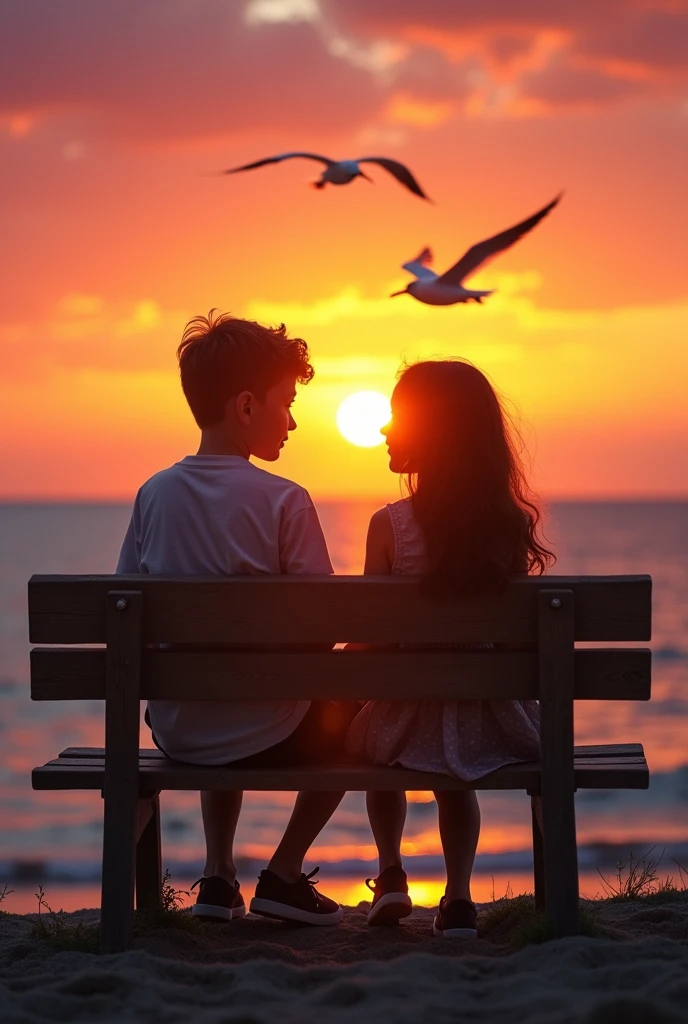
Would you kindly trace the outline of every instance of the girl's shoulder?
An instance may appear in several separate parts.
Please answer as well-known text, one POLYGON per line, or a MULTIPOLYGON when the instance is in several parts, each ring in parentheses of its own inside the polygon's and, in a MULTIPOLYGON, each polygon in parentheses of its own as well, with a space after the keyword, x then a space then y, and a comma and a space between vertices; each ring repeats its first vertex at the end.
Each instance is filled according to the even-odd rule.
POLYGON ((401 533, 416 530, 416 522, 413 511, 412 501, 410 497, 406 497, 395 502, 389 503, 385 506, 385 510, 388 514, 395 535, 401 533))
POLYGON ((394 539, 394 557, 392 568, 394 574, 415 575, 425 571, 425 546, 422 532, 414 516, 412 499, 408 497, 389 504, 386 507, 391 525, 394 539))
MULTIPOLYGON (((412 500, 409 496, 393 502, 388 503, 383 507, 389 514, 393 522, 396 519, 413 519, 413 511, 412 500)), ((380 512, 384 511, 381 508, 380 512)))

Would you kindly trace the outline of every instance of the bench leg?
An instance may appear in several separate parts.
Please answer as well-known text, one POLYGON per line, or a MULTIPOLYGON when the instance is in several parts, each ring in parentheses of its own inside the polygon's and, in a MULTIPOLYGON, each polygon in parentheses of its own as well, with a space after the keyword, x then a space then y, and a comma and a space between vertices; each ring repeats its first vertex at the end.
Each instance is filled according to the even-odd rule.
POLYGON ((113 591, 106 593, 105 606, 106 619, 105 732, 103 867, 101 908, 101 947, 104 952, 118 952, 130 946, 133 935, 133 923, 136 845, 139 801, 139 736, 141 657, 143 646, 143 594, 139 591, 113 591))
POLYGON ((139 834, 136 849, 136 905, 138 910, 159 905, 162 884, 159 794, 140 798, 138 813, 139 834))
POLYGON ((536 805, 539 809, 540 800, 539 796, 531 795, 531 808, 534 864, 534 890, 536 911, 545 912, 545 891, 543 840, 537 813, 536 805))
POLYGON ((576 935, 579 931, 578 913, 579 909, 578 872, 574 798, 574 790, 546 793, 547 786, 543 786, 542 821, 542 844, 544 859, 544 886, 546 913, 553 927, 555 937, 576 935))
POLYGON ((106 953, 123 951, 130 945, 133 935, 133 908, 138 800, 135 791, 132 798, 123 791, 109 798, 105 794, 104 809, 103 863, 101 907, 101 951, 106 953))
POLYGON ((573 747, 574 729, 573 712, 575 681, 574 644, 575 636, 574 594, 569 588, 550 589, 543 586, 538 595, 539 682, 541 722, 541 761, 542 833, 546 912, 556 937, 578 934, 578 875, 574 797, 575 781, 573 747))

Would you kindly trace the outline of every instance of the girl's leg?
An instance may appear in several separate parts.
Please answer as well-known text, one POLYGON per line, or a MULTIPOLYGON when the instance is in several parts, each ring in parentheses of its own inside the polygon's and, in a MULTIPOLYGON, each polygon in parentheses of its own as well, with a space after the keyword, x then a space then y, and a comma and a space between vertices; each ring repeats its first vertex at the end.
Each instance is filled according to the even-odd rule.
POLYGON ((439 828, 447 872, 446 902, 458 899, 471 900, 470 882, 480 830, 480 812, 476 794, 474 790, 460 791, 435 791, 439 814, 439 828))
POLYGON ((395 925, 412 912, 412 902, 408 892, 407 879, 402 867, 400 846, 407 808, 406 794, 402 791, 367 792, 366 802, 369 818, 374 838, 378 849, 379 871, 374 885, 370 885, 374 895, 367 919, 368 926, 395 925))
POLYGON ((401 839, 406 816, 407 803, 405 791, 371 791, 366 794, 366 806, 374 839, 378 850, 379 864, 379 875, 388 867, 401 867, 401 839))

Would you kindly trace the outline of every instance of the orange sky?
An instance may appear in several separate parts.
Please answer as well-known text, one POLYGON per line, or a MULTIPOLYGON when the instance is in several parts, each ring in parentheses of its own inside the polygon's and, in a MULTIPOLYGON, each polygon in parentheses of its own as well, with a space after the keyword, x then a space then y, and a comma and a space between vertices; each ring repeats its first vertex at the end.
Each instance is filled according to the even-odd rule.
POLYGON ((688 367, 685 170, 688 163, 688 3, 683 0, 490 0, 194 0, 89 0, 23 0, 7 9, 0 50, 5 82, 0 98, 0 158, 3 270, 0 310, 2 445, 0 453, 0 497, 129 498, 148 475, 194 449, 195 429, 178 387, 174 354, 186 319, 215 306, 268 322, 283 320, 311 346, 317 376, 296 401, 298 428, 276 470, 305 484, 315 496, 397 493, 382 448, 355 449, 336 433, 335 410, 344 396, 362 388, 390 392, 400 360, 447 354, 469 357, 514 401, 533 455, 536 487, 549 496, 688 494, 686 371, 688 367), (527 238, 470 282, 499 290, 484 306, 433 308, 387 294, 407 282, 400 265, 429 243, 442 270, 470 244, 531 214, 564 188, 563 203, 527 238), (316 192, 307 186, 317 166, 297 161, 232 178, 213 176, 216 169, 301 147, 340 157, 382 153, 406 161, 437 205, 424 204, 374 168, 375 182, 316 192))

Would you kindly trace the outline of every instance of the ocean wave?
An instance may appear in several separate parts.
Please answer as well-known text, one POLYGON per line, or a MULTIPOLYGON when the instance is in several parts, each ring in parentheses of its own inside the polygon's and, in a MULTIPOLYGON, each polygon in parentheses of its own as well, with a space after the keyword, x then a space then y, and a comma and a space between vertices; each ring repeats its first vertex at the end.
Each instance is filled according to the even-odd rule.
MULTIPOLYGON (((626 840, 622 843, 597 842, 579 846, 578 851, 579 869, 583 871, 614 868, 619 864, 628 861, 630 849, 634 851, 636 860, 646 857, 660 860, 659 871, 671 874, 676 862, 684 866, 688 863, 688 840, 681 842, 664 842, 659 838, 655 844, 639 841, 626 840)), ((77 862, 71 861, 17 859, 12 861, 0 861, 0 884, 19 885, 24 887, 50 884, 81 885, 99 883, 101 875, 101 863, 95 860, 77 862)), ((532 850, 528 849, 516 849, 487 854, 478 854, 475 865, 475 874, 490 874, 519 873, 531 871, 533 866, 532 850)), ((377 861, 353 858, 331 861, 318 857, 322 871, 341 877, 363 877, 375 875, 377 861)), ((441 878, 444 874, 444 861, 441 855, 420 855, 405 857, 405 864, 409 873, 428 878, 441 878)), ((170 873, 174 883, 200 874, 199 860, 165 859, 164 866, 170 873)), ((236 863, 240 875, 257 875, 265 865, 262 861, 239 857, 236 863)))
POLYGON ((666 645, 652 650, 652 658, 656 660, 669 661, 684 660, 688 659, 688 651, 678 647, 669 645, 666 645))

